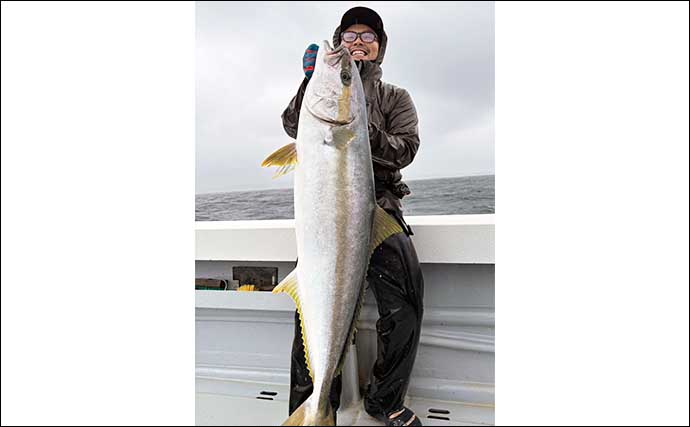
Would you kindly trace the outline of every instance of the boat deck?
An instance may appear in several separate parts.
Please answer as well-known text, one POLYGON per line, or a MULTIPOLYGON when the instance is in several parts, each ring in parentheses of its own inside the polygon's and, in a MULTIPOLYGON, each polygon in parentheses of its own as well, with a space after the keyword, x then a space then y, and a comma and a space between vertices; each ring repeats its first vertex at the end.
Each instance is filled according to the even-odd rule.
MULTIPOLYGON (((411 374, 406 405, 414 410, 424 425, 493 425, 495 400, 494 383, 494 215, 455 215, 406 218, 415 231, 413 238, 425 279, 424 317, 414 369, 411 374)), ((280 425, 287 419, 291 346, 294 335, 294 302, 285 294, 278 295, 263 291, 245 292, 210 290, 196 290, 196 425, 280 425)), ((231 282, 238 280, 239 272, 252 268, 275 270, 275 284, 294 269, 297 255, 293 220, 268 220, 262 221, 196 222, 196 277, 231 282)), ((369 383, 377 354, 377 304, 370 290, 366 292, 354 346, 347 352, 343 374, 343 393, 337 419, 338 425, 383 425, 363 412, 359 388, 369 383)))
MULTIPOLYGON (((196 392, 196 425, 216 426, 237 425, 281 425, 287 417, 289 389, 288 385, 253 382, 237 382, 234 386, 245 391, 244 395, 230 395, 196 392), (267 391, 277 395, 260 394, 267 391)), ((425 426, 473 426, 494 424, 494 405, 474 404, 408 397, 405 404, 415 412, 425 426)), ((337 425, 346 426, 372 426, 383 425, 381 422, 369 416, 363 409, 360 402, 338 410, 337 425)))

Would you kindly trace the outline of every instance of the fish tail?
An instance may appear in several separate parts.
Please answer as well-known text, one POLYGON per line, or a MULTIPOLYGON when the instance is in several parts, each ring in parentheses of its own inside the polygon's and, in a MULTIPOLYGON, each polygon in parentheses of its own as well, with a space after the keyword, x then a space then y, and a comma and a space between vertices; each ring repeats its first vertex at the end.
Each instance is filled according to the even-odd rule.
POLYGON ((313 395, 293 412, 293 414, 281 425, 286 426, 335 426, 335 420, 332 407, 328 399, 324 399, 320 402, 316 402, 317 397, 313 395))

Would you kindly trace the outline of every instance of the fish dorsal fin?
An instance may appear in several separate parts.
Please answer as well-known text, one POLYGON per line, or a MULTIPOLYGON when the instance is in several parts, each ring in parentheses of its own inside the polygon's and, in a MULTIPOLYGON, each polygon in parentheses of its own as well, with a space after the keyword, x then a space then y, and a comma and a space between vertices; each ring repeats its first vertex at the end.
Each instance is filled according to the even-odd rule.
POLYGON ((262 167, 279 166, 279 168, 276 172, 273 177, 274 178, 284 175, 293 170, 298 162, 297 157, 296 143, 293 142, 282 147, 270 154, 261 164, 262 167))
POLYGON ((370 256, 376 248, 385 240, 392 235, 398 233, 403 232, 402 228, 395 218, 380 207, 376 205, 374 220, 370 242, 370 256))
POLYGON ((299 316, 301 329, 302 339, 307 367, 313 383, 314 378, 310 362, 309 351, 306 338, 304 318, 301 306, 298 289, 297 272, 297 268, 296 268, 281 281, 272 291, 272 293, 279 293, 283 292, 288 294, 292 298, 296 305, 299 316))
POLYGON ((295 269, 290 273, 277 285, 276 285, 272 291, 272 293, 277 293, 284 292, 290 294, 290 295, 297 290, 297 276, 296 269, 295 269))

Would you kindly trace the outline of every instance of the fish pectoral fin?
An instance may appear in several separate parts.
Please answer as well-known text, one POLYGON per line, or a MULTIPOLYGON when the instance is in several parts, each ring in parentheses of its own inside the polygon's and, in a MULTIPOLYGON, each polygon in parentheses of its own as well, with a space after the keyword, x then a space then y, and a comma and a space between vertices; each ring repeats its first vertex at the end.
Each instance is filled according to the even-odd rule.
POLYGON ((328 145, 333 146, 338 149, 342 149, 355 139, 355 133, 351 129, 346 126, 340 126, 328 130, 324 142, 328 145))
POLYGON ((370 241, 370 256, 378 246, 385 240, 392 235, 403 232, 402 228, 396 219, 379 206, 377 206, 375 210, 374 224, 372 230, 372 235, 370 241))
POLYGON ((279 167, 273 177, 274 178, 284 175, 293 170, 298 162, 297 156, 296 143, 293 142, 282 147, 272 153, 262 162, 261 166, 264 167, 277 166, 279 167))
POLYGON ((302 335, 302 339, 307 368, 312 381, 314 381, 313 371, 310 365, 309 349, 307 343, 305 332, 305 323, 298 291, 297 268, 296 268, 291 272, 272 290, 272 293, 279 293, 283 292, 289 294, 295 303, 299 316, 302 335))

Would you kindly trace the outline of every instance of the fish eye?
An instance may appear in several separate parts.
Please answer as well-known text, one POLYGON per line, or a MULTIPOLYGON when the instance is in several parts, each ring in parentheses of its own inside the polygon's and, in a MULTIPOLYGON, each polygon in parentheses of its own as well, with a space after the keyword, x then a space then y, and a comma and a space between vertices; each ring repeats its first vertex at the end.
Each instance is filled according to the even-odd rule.
POLYGON ((351 77, 352 79, 351 73, 346 71, 342 71, 341 74, 341 80, 344 85, 349 86, 351 82, 351 77))

